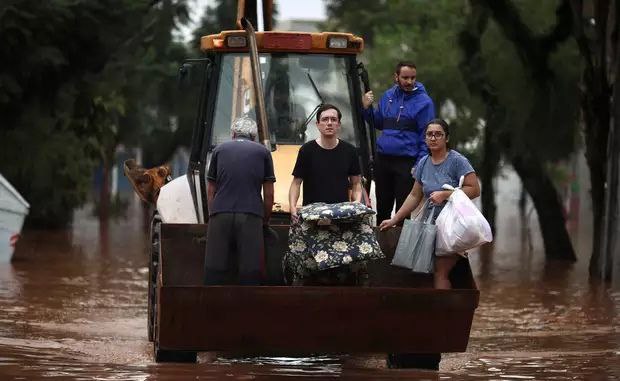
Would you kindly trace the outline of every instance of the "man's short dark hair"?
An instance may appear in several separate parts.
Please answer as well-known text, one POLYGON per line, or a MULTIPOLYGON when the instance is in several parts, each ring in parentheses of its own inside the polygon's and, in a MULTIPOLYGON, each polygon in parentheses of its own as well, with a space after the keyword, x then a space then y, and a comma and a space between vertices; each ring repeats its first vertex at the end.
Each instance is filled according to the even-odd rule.
POLYGON ((413 68, 417 70, 417 68, 414 62, 410 61, 401 61, 396 64, 395 72, 396 74, 400 74, 400 71, 402 67, 409 67, 413 68))
POLYGON ((325 103, 321 105, 318 109, 316 115, 316 119, 318 123, 320 120, 321 114, 325 111, 330 110, 328 109, 333 109, 337 111, 338 119, 339 123, 341 121, 342 115, 341 111, 334 105, 325 103))

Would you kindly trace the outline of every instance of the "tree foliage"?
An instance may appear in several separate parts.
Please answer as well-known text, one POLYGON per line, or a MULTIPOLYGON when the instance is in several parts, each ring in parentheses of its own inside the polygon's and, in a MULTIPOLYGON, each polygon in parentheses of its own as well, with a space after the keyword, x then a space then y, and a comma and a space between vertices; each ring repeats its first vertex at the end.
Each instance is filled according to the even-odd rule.
POLYGON ((592 253, 589 270, 591 275, 605 279, 620 276, 620 252, 616 233, 620 230, 620 221, 618 217, 620 208, 620 184, 618 171, 620 158, 618 154, 619 146, 620 116, 619 87, 617 81, 620 64, 619 54, 620 50, 620 3, 615 0, 584 1, 580 0, 564 0, 572 11, 573 21, 572 32, 577 43, 583 65, 582 78, 580 85, 580 106, 584 127, 586 158, 590 172, 594 235, 592 253), (612 267, 617 268, 612 276, 612 267))
POLYGON ((570 38, 570 21, 566 27, 567 9, 558 1, 541 2, 530 0, 516 2, 498 1, 401 0, 388 2, 332 0, 328 2, 329 25, 341 30, 348 29, 365 37, 368 43, 366 55, 371 76, 387 87, 394 63, 403 58, 412 60, 418 64, 418 79, 424 83, 439 110, 445 111, 445 105, 451 102, 455 105, 456 114, 442 113, 442 117, 449 117, 454 127, 457 149, 475 148, 467 154, 476 158, 474 165, 480 168, 483 179, 483 208, 490 219, 494 219, 494 197, 484 193, 492 188, 492 179, 497 173, 499 161, 503 158, 517 168, 535 201, 544 229, 553 224, 555 228, 543 232, 547 254, 554 257, 573 257, 571 245, 563 225, 563 218, 557 193, 545 166, 571 155, 578 141, 577 125, 579 65, 565 65, 564 62, 579 62, 576 46, 570 38), (470 18, 474 8, 486 13, 486 17, 470 18), (365 17, 365 12, 371 12, 373 17, 365 17), (464 34, 469 30, 473 35, 464 34))
POLYGON ((327 1, 328 21, 323 25, 324 29, 347 31, 364 37, 366 44, 364 56, 371 79, 372 88, 379 94, 392 84, 395 65, 398 61, 409 60, 415 62, 418 68, 418 80, 424 84, 433 99, 438 110, 444 110, 445 117, 450 120, 453 126, 452 143, 473 157, 477 156, 472 144, 476 142, 482 108, 479 100, 470 97, 458 68, 459 53, 457 42, 457 34, 463 24, 462 9, 464 3, 445 0, 433 1, 392 1, 386 2, 362 1, 358 2, 346 1, 327 1), (366 17, 369 12, 373 17, 366 17))
POLYGON ((206 35, 219 33, 224 30, 232 30, 237 29, 236 23, 237 11, 237 0, 216 0, 214 4, 208 6, 200 20, 198 27, 194 31, 191 46, 197 50, 200 45, 200 38, 206 35))
POLYGON ((20 1, 4 1, 0 7, 0 117, 3 125, 0 134, 0 170, 25 196, 31 204, 30 224, 51 226, 69 223, 73 208, 85 201, 93 168, 96 164, 109 158, 118 143, 134 141, 144 134, 149 110, 161 104, 161 99, 151 96, 159 86, 162 73, 170 74, 170 55, 164 54, 175 50, 171 35, 172 27, 188 18, 186 6, 183 0, 47 1, 24 0, 20 1))

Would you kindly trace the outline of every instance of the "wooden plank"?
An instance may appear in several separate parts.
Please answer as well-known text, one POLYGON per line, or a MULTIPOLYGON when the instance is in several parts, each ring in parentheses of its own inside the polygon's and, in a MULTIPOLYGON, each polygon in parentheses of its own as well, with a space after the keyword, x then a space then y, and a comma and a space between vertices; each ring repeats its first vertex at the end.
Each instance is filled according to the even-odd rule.
POLYGON ((162 349, 205 351, 241 351, 249 353, 384 352, 457 352, 466 350, 474 311, 478 303, 478 290, 442 290, 403 288, 357 287, 253 287, 229 286, 191 287, 160 287, 159 344, 162 349))

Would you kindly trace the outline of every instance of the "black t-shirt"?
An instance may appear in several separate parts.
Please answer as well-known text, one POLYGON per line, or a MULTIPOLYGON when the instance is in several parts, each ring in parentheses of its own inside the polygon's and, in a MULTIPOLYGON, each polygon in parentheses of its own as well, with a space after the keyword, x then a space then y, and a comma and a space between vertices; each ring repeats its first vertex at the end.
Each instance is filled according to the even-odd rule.
POLYGON ((265 147, 256 142, 241 138, 218 145, 213 152, 210 163, 207 178, 216 182, 217 187, 214 199, 208 214, 212 215, 223 212, 236 213, 250 213, 263 217, 262 184, 267 181, 275 181, 274 171, 271 154, 265 147))
POLYGON ((361 174, 356 148, 341 139, 334 149, 324 149, 314 140, 304 144, 300 149, 292 176, 303 179, 303 205, 311 204, 316 202, 335 203, 349 201, 349 176, 357 176, 361 174))

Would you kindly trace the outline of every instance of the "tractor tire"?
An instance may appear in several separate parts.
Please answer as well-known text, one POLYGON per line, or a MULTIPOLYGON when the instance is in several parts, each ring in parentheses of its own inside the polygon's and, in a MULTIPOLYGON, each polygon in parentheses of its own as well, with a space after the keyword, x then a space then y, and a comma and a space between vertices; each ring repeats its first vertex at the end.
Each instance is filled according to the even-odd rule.
MULTIPOLYGON (((154 359, 158 363, 174 362, 177 363, 195 363, 197 360, 197 352, 193 351, 160 349, 159 344, 159 325, 157 313, 157 293, 159 279, 158 272, 162 270, 158 266, 154 266, 154 276, 151 278, 154 285, 153 289, 153 299, 150 299, 149 331, 152 335, 154 359)), ((154 236, 159 237, 160 223, 156 223, 153 230, 156 234, 154 236)), ((153 263, 158 264, 154 260, 153 263)))
POLYGON ((393 369, 412 369, 410 368, 433 370, 438 370, 441 357, 440 353, 419 354, 407 353, 400 353, 398 354, 388 354, 387 359, 387 367, 393 369))
POLYGON ((197 352, 193 351, 164 350, 158 348, 157 343, 154 343, 154 358, 157 363, 166 363, 170 362, 179 363, 196 363, 197 359, 197 352))
POLYGON ((161 247, 160 244, 161 220, 159 214, 155 212, 151 222, 150 233, 149 262, 148 285, 147 295, 148 301, 147 324, 148 334, 148 338, 151 343, 154 339, 155 326, 156 322, 157 298, 157 280, 159 257, 161 247))

